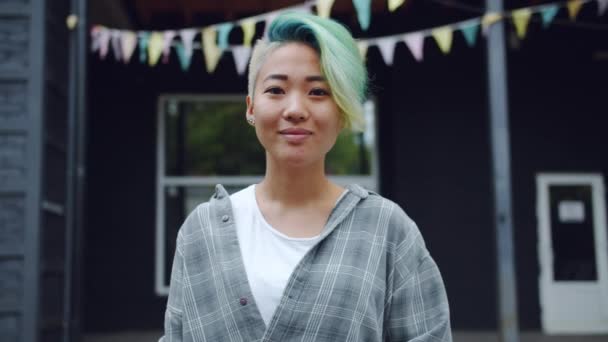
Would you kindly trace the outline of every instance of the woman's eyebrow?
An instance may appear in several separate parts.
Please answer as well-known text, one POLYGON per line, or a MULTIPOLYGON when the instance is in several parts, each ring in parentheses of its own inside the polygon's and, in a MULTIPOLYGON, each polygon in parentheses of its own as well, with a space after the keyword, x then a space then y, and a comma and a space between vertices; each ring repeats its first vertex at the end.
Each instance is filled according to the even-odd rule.
POLYGON ((288 76, 283 74, 270 74, 263 80, 266 81, 272 79, 280 80, 285 81, 288 79, 288 76))
POLYGON ((306 81, 310 82, 314 82, 318 81, 321 82, 325 82, 326 80, 324 76, 318 75, 314 75, 316 76, 308 76, 306 77, 306 81))
MULTIPOLYGON (((272 79, 276 80, 287 81, 288 80, 288 76, 284 74, 269 74, 263 81, 271 80, 272 79)), ((319 75, 311 75, 313 76, 308 76, 304 79, 308 82, 325 82, 326 80, 327 79, 323 76, 319 75)))

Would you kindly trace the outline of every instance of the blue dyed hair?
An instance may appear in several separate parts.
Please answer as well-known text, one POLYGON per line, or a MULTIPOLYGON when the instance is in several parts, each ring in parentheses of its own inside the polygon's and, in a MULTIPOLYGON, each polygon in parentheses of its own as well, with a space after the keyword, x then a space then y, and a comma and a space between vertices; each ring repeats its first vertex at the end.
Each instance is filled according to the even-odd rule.
POLYGON ((299 12, 288 12, 278 16, 270 25, 267 38, 258 40, 252 54, 249 70, 248 94, 253 99, 255 84, 259 71, 270 53, 286 43, 303 43, 315 49, 319 55, 321 70, 329 85, 333 99, 340 109, 345 127, 358 131, 363 131, 365 124, 363 113, 363 102, 366 96, 367 88, 367 73, 364 62, 354 39, 350 33, 344 26, 333 20, 299 12))

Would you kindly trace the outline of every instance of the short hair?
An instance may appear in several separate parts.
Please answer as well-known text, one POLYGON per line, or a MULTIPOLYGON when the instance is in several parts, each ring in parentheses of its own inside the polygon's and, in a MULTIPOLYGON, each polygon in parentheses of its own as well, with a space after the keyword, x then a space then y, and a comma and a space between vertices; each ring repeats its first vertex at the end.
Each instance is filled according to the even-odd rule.
POLYGON ((285 44, 297 42, 306 44, 316 50, 319 55, 321 71, 327 80, 334 100, 340 109, 345 128, 349 128, 355 131, 363 131, 365 124, 363 102, 366 97, 368 77, 364 62, 354 39, 346 27, 333 20, 299 12, 287 12, 278 16, 269 26, 267 38, 258 40, 253 50, 249 66, 248 83, 248 95, 253 99, 255 85, 259 71, 269 54, 285 44))

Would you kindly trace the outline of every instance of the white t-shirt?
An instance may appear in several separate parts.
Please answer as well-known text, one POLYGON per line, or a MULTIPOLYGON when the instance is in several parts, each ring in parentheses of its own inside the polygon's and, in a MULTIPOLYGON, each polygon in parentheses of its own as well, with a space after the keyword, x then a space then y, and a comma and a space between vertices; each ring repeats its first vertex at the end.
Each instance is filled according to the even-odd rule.
POLYGON ((285 287, 292 272, 308 250, 314 246, 321 236, 302 238, 291 238, 273 228, 264 218, 257 204, 255 196, 255 184, 231 195, 232 206, 237 232, 238 239, 250 287, 264 322, 268 325, 280 301, 285 287))

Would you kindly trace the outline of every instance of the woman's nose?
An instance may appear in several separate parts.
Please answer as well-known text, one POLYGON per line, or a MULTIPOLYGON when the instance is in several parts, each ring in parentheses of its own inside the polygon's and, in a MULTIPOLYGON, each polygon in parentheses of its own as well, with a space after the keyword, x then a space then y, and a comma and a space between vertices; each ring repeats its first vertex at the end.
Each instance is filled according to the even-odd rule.
POLYGON ((289 96, 287 105, 283 113, 284 118, 289 121, 302 121, 307 119, 308 115, 305 104, 305 99, 302 98, 301 95, 294 94, 289 96))

